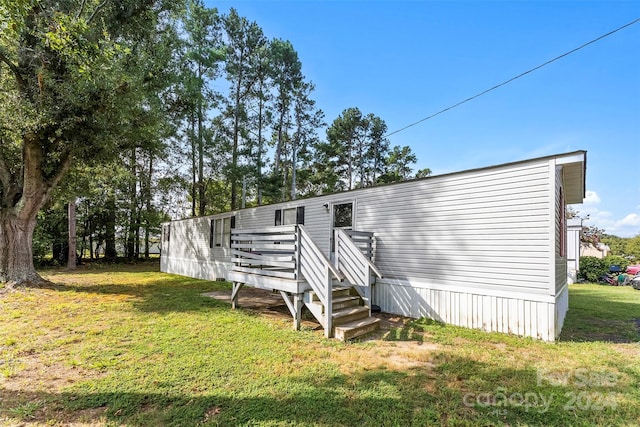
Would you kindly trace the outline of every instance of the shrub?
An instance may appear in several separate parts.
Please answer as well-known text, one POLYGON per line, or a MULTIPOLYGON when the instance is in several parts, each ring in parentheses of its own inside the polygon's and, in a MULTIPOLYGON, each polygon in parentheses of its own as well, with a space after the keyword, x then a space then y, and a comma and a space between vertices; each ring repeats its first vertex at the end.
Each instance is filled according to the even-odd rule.
POLYGON ((609 266, 604 259, 599 258, 590 256, 582 256, 579 260, 579 264, 578 279, 585 280, 591 282, 597 282, 599 277, 608 272, 609 266))
POLYGON ((615 255, 610 255, 604 258, 604 260, 607 267, 607 268, 612 265, 616 265, 620 266, 623 271, 624 271, 629 264, 629 260, 624 257, 615 255))
POLYGON ((611 255, 601 259, 596 257, 586 256, 580 257, 579 264, 580 266, 578 274, 578 278, 590 282, 597 282, 599 277, 609 272, 609 267, 613 265, 618 265, 624 271, 629 264, 628 260, 620 256, 611 255))

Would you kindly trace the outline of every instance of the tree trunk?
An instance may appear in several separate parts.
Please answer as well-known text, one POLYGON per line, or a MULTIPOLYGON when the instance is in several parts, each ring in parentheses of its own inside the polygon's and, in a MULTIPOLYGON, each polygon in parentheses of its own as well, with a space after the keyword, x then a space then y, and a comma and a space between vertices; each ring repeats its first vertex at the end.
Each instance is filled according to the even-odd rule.
POLYGON ((201 216, 205 215, 206 207, 206 188, 204 176, 204 158, 205 152, 203 128, 204 115, 202 109, 202 101, 200 101, 198 108, 198 192, 199 214, 201 216))
POLYGON ((133 148, 130 153, 130 170, 128 194, 130 198, 129 203, 129 211, 128 215, 129 219, 128 230, 126 240, 126 256, 129 260, 133 260, 136 256, 136 238, 138 225, 137 220, 138 205, 137 200, 137 153, 136 148, 133 148))
POLYGON ((191 128, 190 138, 191 140, 191 153, 192 173, 192 177, 191 194, 192 200, 191 213, 192 217, 196 217, 197 199, 198 195, 197 186, 198 188, 197 175, 198 175, 197 168, 197 154, 195 136, 195 116, 192 114, 190 118, 191 122, 190 124, 191 128))
POLYGON ((116 261, 117 257, 116 240, 116 233, 115 229, 116 225, 116 204, 115 195, 110 194, 106 204, 105 239, 105 251, 104 256, 107 261, 116 261))
POLYGON ((11 288, 15 285, 31 285, 36 286, 47 282, 39 276, 34 267, 32 252, 32 242, 33 234, 36 224, 36 216, 35 214, 26 219, 22 219, 7 213, 0 213, 0 282, 4 282, 6 287, 11 288))
POLYGON ((296 149, 297 149, 296 145, 297 145, 296 141, 292 141, 292 154, 291 177, 291 200, 296 200, 296 170, 297 154, 296 149))
POLYGON ((76 255, 76 206, 75 200, 71 200, 68 205, 68 243, 69 247, 68 252, 67 269, 72 270, 76 269, 77 264, 76 255))
POLYGON ((146 192, 145 199, 146 211, 144 233, 145 231, 144 248, 144 252, 145 258, 149 259, 150 253, 150 219, 152 204, 152 192, 151 187, 152 183, 154 158, 153 154, 150 151, 149 155, 148 172, 146 179, 146 192))
MULTIPOLYGON (((5 283, 5 288, 11 288, 15 286, 36 286, 48 283, 37 274, 33 261, 32 242, 38 212, 47 200, 51 191, 57 184, 67 170, 71 163, 71 158, 64 155, 57 172, 51 179, 45 180, 42 173, 43 154, 39 136, 29 131, 24 137, 23 152, 23 168, 22 187, 15 195, 22 193, 18 200, 0 204, 0 282, 5 283)), ((16 188, 15 181, 8 177, 7 167, 3 167, 4 174, 2 181, 5 199, 8 193, 7 188, 16 188)))
POLYGON ((90 215, 87 221, 87 225, 85 229, 85 233, 88 234, 89 248, 89 254, 90 260, 94 261, 94 240, 93 242, 94 231, 93 220, 91 216, 90 215))
POLYGON ((239 119, 241 97, 240 95, 241 91, 242 73, 238 78, 237 86, 235 96, 235 109, 233 128, 232 162, 231 185, 231 209, 235 210, 237 206, 238 167, 238 158, 240 123, 240 117, 239 119))
MULTIPOLYGON (((260 206, 262 205, 262 161, 263 139, 262 135, 263 119, 263 103, 262 98, 259 103, 258 122, 258 140, 257 167, 256 181, 257 191, 257 205, 260 206)), ((262 90, 262 85, 260 88, 260 93, 262 90)))

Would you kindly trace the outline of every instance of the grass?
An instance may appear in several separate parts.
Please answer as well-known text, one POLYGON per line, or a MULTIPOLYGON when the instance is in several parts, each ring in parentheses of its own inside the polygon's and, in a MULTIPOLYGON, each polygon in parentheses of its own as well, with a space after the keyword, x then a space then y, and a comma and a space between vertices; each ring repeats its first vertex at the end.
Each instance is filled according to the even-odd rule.
POLYGON ((558 343, 544 343, 530 339, 458 328, 423 319, 410 322, 360 342, 344 343, 324 339, 319 330, 292 331, 290 318, 269 316, 247 310, 231 310, 229 304, 200 295, 204 292, 229 289, 229 285, 157 273, 157 265, 87 267, 74 273, 52 270, 43 274, 59 285, 54 289, 21 290, 0 296, 0 425, 251 426, 289 426, 592 425, 640 425, 640 334, 636 322, 640 314, 640 290, 592 285, 571 285, 570 308, 562 335, 558 343))

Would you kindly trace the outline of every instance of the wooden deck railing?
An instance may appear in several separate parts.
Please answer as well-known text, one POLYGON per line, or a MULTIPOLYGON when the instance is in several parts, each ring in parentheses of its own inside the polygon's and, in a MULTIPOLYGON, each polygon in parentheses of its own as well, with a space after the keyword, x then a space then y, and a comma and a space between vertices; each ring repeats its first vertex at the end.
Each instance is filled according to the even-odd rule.
POLYGON ((296 263, 296 254, 297 234, 296 225, 290 226, 267 227, 259 229, 234 229, 231 233, 231 241, 233 270, 241 272, 285 279, 299 279, 298 270, 296 263))
POLYGON ((373 263, 371 260, 373 253, 373 244, 372 246, 373 233, 348 230, 337 229, 335 237, 336 244, 335 249, 335 262, 339 271, 343 272, 346 279, 351 283, 370 309, 371 307, 371 294, 372 272, 382 279, 382 274, 373 263))
POLYGON ((323 323, 326 337, 330 337, 332 333, 332 285, 334 277, 341 281, 345 278, 331 263, 315 243, 303 225, 292 225, 263 228, 259 229, 232 229, 232 253, 233 271, 271 278, 293 280, 305 280, 314 291, 324 307, 323 319, 317 319, 323 323))

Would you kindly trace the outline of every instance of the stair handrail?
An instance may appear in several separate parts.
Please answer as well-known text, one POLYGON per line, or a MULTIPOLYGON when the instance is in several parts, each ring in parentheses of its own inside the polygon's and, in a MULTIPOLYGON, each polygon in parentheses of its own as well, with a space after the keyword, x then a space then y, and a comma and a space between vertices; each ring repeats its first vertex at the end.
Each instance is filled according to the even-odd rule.
POLYGON ((344 281, 344 277, 332 264, 323 252, 319 248, 303 225, 297 225, 298 234, 297 263, 298 277, 304 277, 316 294, 325 308, 324 324, 325 334, 327 338, 331 337, 333 333, 332 316, 332 288, 333 276, 340 281, 344 281))
POLYGON ((371 308, 371 272, 375 273, 379 278, 383 277, 382 273, 368 257, 363 254, 361 250, 344 230, 340 229, 335 229, 336 234, 335 239, 336 243, 335 254, 335 263, 338 270, 343 273, 347 279, 354 287, 363 299, 370 310, 371 308), (359 266, 363 267, 360 269, 356 268, 359 266))

